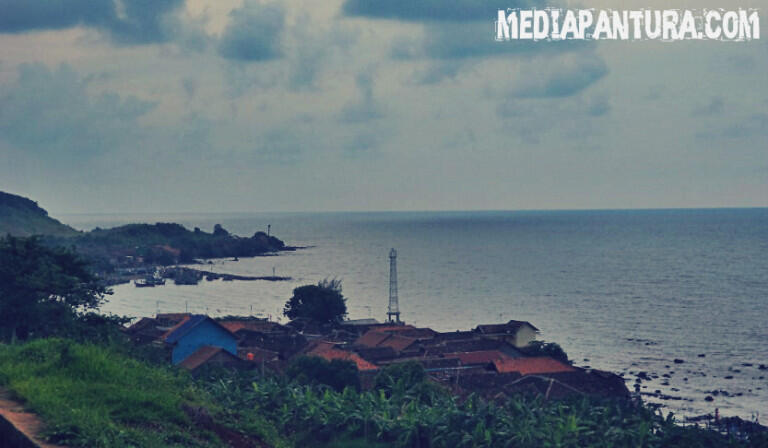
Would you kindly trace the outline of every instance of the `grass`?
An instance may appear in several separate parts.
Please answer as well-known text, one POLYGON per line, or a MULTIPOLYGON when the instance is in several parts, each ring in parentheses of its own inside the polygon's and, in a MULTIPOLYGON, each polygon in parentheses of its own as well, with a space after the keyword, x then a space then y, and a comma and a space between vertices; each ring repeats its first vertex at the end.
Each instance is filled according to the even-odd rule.
POLYGON ((53 442, 74 446, 101 447, 170 447, 174 446, 207 447, 222 446, 215 434, 196 427, 182 410, 182 404, 193 406, 206 404, 206 395, 195 388, 187 375, 168 369, 151 366, 104 347, 80 344, 61 339, 43 339, 20 345, 0 345, 0 385, 22 400, 46 422, 46 436, 53 442))

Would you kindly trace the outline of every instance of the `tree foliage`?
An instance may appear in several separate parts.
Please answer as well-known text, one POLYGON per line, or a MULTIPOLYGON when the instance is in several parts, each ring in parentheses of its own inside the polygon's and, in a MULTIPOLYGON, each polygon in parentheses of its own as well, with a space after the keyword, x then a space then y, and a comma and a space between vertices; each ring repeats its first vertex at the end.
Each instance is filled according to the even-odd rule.
POLYGON ((533 341, 521 350, 528 356, 544 356, 553 358, 562 362, 569 363, 570 362, 566 353, 558 343, 549 343, 541 341, 533 341))
POLYGON ((90 319, 89 311, 95 310, 103 303, 105 294, 110 293, 88 268, 88 263, 71 250, 63 248, 52 248, 42 245, 37 237, 17 238, 10 236, 0 239, 0 329, 0 338, 13 341, 17 338, 25 339, 31 336, 44 336, 56 334, 66 334, 82 318, 90 319))
POLYGON ((341 281, 336 279, 330 280, 325 279, 316 285, 306 285, 293 289, 293 295, 285 305, 283 314, 290 319, 305 318, 321 323, 331 323, 341 321, 347 314, 346 301, 341 292, 341 281))
POLYGON ((322 358, 314 356, 300 356, 292 361, 286 370, 286 376, 290 379, 302 384, 321 384, 326 385, 337 391, 342 391, 347 387, 351 387, 355 389, 359 389, 360 385, 357 368, 353 362, 349 361, 333 359, 330 362, 322 358))

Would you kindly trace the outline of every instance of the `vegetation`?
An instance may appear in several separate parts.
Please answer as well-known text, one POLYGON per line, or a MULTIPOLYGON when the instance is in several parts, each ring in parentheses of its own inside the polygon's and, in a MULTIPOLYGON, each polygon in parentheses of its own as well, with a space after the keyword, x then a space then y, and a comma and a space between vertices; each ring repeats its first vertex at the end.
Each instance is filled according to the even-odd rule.
POLYGON ((47 423, 47 434, 53 442, 74 446, 97 447, 141 446, 152 447, 177 446, 215 446, 215 435, 196 430, 182 410, 182 403, 195 403, 199 396, 184 376, 166 369, 154 368, 102 347, 83 345, 60 339, 41 339, 22 345, 0 346, 0 384, 25 401, 30 408, 40 414, 47 423))
POLYGON ((764 447, 768 439, 756 436, 749 442, 727 437, 711 431, 676 425, 672 416, 665 418, 648 407, 631 402, 582 398, 569 401, 544 401, 539 398, 520 396, 498 403, 485 401, 474 396, 461 400, 439 387, 434 387, 425 395, 419 382, 408 388, 378 389, 362 392, 347 388, 340 392, 324 386, 300 385, 279 377, 255 377, 251 379, 235 375, 204 383, 216 400, 229 402, 243 420, 248 415, 257 415, 269 421, 297 447, 380 446, 409 448, 416 447, 517 447, 764 447))
POLYGON ((666 418, 646 407, 631 402, 588 399, 549 402, 522 396, 495 404, 472 396, 461 400, 440 387, 417 379, 421 376, 414 367, 389 370, 380 377, 397 378, 392 382, 384 381, 371 391, 358 392, 351 386, 340 391, 323 384, 301 384, 282 376, 263 376, 256 372, 219 372, 194 382, 187 374, 167 367, 152 366, 125 355, 116 349, 58 339, 44 339, 16 345, 0 345, 0 386, 9 389, 44 418, 51 441, 72 446, 95 447, 224 447, 223 435, 247 435, 252 444, 241 446, 306 447, 521 447, 765 447, 768 443, 765 437, 756 436, 750 441, 741 441, 710 431, 676 425, 672 417, 666 418))
POLYGON ((522 352, 529 356, 537 356, 550 357, 566 363, 572 363, 570 362, 566 353, 558 343, 549 343, 541 341, 532 341, 529 345, 521 349, 522 352))
POLYGON ((14 341, 18 338, 25 339, 31 335, 46 336, 57 334, 67 334, 81 327, 81 319, 86 319, 92 324, 99 320, 87 312, 97 309, 108 292, 88 269, 88 263, 69 249, 46 247, 35 237, 25 239, 8 236, 0 240, 0 330, 0 339, 14 341))
POLYGON ((38 206, 36 202, 23 197, 0 191, 0 235, 8 234, 21 237, 36 235, 52 235, 64 237, 78 235, 77 231, 48 216, 47 212, 38 206))
POLYGON ((360 389, 360 383, 356 366, 353 362, 349 361, 336 359, 329 361, 319 357, 313 356, 300 356, 292 361, 286 370, 286 377, 300 384, 311 385, 325 385, 337 391, 342 391, 348 387, 356 389, 360 389))
POLYGON ((251 237, 245 238, 232 235, 217 224, 213 233, 208 233, 196 228, 192 231, 179 224, 171 223, 157 223, 155 224, 131 224, 109 229, 95 229, 72 240, 51 239, 51 244, 72 244, 80 252, 97 261, 100 270, 108 270, 113 267, 115 260, 119 261, 127 257, 141 257, 145 263, 164 265, 192 262, 199 258, 248 257, 285 249, 285 245, 282 241, 263 232, 257 232, 251 237))
POLYGON ((306 285, 293 289, 293 295, 285 305, 283 314, 290 319, 305 318, 321 324, 339 322, 347 315, 346 301, 342 294, 341 281, 336 279, 332 280, 325 279, 316 285, 306 285))

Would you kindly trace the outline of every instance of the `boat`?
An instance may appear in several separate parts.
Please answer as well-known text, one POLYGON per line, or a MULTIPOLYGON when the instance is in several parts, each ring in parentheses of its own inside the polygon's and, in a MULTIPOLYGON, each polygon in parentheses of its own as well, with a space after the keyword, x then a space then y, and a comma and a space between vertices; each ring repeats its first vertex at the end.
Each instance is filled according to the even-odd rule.
POLYGON ((134 285, 137 287, 151 287, 160 286, 165 284, 165 280, 163 278, 159 278, 152 276, 148 276, 144 278, 134 281, 134 285))

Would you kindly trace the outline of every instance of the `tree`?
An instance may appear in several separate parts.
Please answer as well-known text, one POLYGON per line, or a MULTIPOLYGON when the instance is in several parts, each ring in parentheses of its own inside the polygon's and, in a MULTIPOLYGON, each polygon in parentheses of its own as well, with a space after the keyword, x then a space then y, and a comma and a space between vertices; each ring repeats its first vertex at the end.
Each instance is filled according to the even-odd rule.
POLYGON ((110 293, 88 268, 88 263, 70 249, 45 247, 37 237, 16 238, 9 235, 0 240, 0 339, 14 341, 18 338, 25 339, 31 335, 42 336, 65 333, 81 317, 89 315, 89 311, 96 310, 104 301, 104 295, 110 293))
POLYGON ((293 289, 293 295, 286 303, 283 314, 290 319, 307 318, 320 323, 331 323, 340 321, 347 315, 346 301, 341 292, 341 281, 336 279, 330 280, 325 279, 316 285, 306 285, 293 289))

